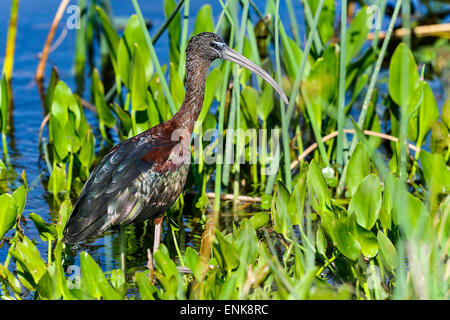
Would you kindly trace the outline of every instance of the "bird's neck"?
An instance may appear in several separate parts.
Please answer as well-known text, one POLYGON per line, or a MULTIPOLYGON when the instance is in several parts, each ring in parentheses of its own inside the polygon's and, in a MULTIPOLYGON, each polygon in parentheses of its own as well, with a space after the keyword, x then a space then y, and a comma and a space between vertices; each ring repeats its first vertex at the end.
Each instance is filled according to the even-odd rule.
POLYGON ((205 83, 209 68, 209 63, 205 61, 201 60, 199 61, 188 61, 186 64, 186 90, 184 102, 178 111, 171 120, 176 123, 176 127, 187 129, 191 134, 195 124, 201 111, 203 103, 205 90, 205 83))

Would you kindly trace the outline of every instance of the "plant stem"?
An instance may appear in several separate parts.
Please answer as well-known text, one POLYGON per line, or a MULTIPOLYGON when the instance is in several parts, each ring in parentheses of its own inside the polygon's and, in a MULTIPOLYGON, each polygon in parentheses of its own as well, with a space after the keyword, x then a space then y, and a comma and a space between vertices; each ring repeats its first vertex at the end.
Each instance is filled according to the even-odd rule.
POLYGON ((344 134, 343 130, 345 122, 345 90, 346 68, 346 34, 347 30, 346 26, 347 20, 347 0, 341 0, 341 10, 340 49, 339 79, 338 108, 338 116, 337 123, 338 127, 337 148, 336 153, 337 163, 342 166, 344 161, 343 156, 343 146, 344 134))
POLYGON ((180 52, 180 56, 178 68, 178 73, 181 80, 183 80, 185 75, 185 71, 186 53, 185 55, 186 45, 188 32, 188 28, 189 6, 190 2, 191 1, 187 0, 186 1, 184 8, 183 27, 182 35, 180 52))

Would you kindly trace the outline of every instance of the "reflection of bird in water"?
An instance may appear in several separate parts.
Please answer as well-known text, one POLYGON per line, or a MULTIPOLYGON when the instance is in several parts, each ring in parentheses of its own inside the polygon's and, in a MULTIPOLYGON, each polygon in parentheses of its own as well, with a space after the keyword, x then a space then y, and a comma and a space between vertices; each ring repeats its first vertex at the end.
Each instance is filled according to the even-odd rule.
POLYGON ((92 172, 75 205, 64 230, 64 243, 73 244, 105 231, 111 227, 151 218, 155 220, 154 251, 158 247, 161 236, 161 226, 164 212, 176 201, 184 186, 188 174, 190 162, 190 140, 193 129, 202 107, 204 97, 205 83, 211 62, 219 58, 234 62, 258 74, 274 87, 287 104, 287 99, 280 87, 265 71, 243 56, 228 47, 218 35, 205 32, 192 37, 186 49, 186 90, 185 99, 179 111, 169 120, 156 126, 113 147, 92 172))

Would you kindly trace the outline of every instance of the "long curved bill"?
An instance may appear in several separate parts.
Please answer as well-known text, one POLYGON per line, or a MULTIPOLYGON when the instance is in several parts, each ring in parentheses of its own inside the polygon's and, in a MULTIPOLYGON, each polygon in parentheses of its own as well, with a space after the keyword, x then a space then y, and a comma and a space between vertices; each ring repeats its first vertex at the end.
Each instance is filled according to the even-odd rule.
POLYGON ((229 61, 236 63, 241 66, 259 75, 266 81, 276 90, 283 100, 285 104, 288 104, 288 100, 285 94, 281 88, 269 74, 250 60, 245 57, 227 46, 225 46, 222 51, 222 58, 229 61))

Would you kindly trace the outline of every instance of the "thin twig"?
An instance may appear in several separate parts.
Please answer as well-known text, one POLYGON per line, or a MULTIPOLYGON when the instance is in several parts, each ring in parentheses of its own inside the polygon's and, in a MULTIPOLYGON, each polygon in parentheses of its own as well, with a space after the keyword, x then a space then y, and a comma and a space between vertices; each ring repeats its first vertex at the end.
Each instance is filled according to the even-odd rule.
POLYGON ((35 77, 36 81, 42 81, 44 73, 46 63, 50 52, 50 48, 58 25, 61 19, 64 14, 66 8, 70 1, 71 0, 62 0, 60 4, 56 13, 49 32, 42 52, 42 57, 39 62, 36 72, 35 77))
MULTIPOLYGON (((448 37, 450 33, 450 23, 445 23, 441 24, 437 24, 417 26, 413 28, 412 33, 417 37, 426 37, 430 36, 441 37, 448 37)), ((393 32, 392 36, 396 38, 401 38, 409 33, 409 30, 406 28, 399 28, 393 32)), ((386 31, 379 31, 379 39, 384 39, 386 36, 386 31)), ((375 37, 375 33, 369 33, 366 40, 373 40, 375 37)))
MULTIPOLYGON (((305 157, 317 148, 317 143, 314 143, 304 150, 302 154, 300 154, 298 158, 291 163, 291 171, 299 164, 299 162, 303 161, 305 157)), ((394 142, 398 142, 398 138, 390 135, 378 132, 368 130, 364 130, 365 135, 378 137, 382 139, 389 140, 394 142)), ((327 135, 322 138, 322 142, 325 142, 336 137, 338 135, 338 131, 335 131, 327 135)), ((416 152, 420 152, 419 148, 412 144, 408 144, 410 149, 416 152)), ((344 133, 351 134, 355 134, 355 129, 343 129, 344 133)))

